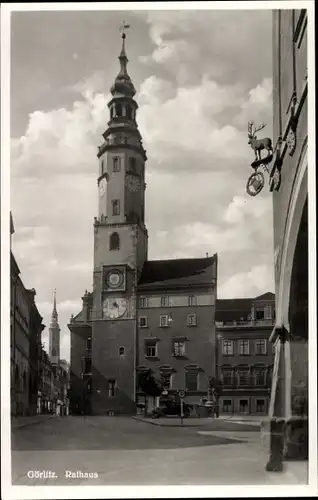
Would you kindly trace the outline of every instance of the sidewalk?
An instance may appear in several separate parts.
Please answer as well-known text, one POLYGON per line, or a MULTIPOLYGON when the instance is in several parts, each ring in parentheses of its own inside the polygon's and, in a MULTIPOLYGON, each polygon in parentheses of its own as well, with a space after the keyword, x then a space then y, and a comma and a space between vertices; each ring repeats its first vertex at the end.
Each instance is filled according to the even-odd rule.
POLYGON ((237 424, 252 426, 260 429, 262 421, 264 420, 264 416, 261 417, 257 416, 230 416, 222 415, 218 418, 214 418, 210 417, 206 418, 201 417, 201 418, 192 417, 183 419, 183 425, 181 425, 181 421, 180 417, 162 417, 157 419, 153 419, 150 417, 146 418, 140 415, 131 417, 133 418, 153 425, 169 427, 201 427, 213 424, 213 422, 220 422, 224 421, 231 422, 237 424))
POLYGON ((156 419, 149 418, 145 418, 142 416, 132 416, 133 419, 137 420, 157 426, 172 427, 202 427, 207 424, 203 421, 210 420, 211 419, 197 418, 184 418, 182 426, 180 417, 166 417, 168 418, 163 417, 156 419))
POLYGON ((47 414, 49 415, 39 415, 29 416, 11 417, 11 430, 12 430, 23 427, 40 423, 45 421, 55 416, 51 414, 47 414))

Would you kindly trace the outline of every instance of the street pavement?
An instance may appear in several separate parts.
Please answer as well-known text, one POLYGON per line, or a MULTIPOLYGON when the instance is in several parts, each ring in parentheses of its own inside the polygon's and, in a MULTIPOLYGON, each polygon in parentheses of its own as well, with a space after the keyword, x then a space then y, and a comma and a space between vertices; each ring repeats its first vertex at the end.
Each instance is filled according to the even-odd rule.
POLYGON ((209 423, 206 418, 203 426, 195 426, 173 427, 150 425, 146 422, 128 417, 68 417, 46 419, 39 424, 12 429, 12 484, 17 485, 154 485, 223 485, 247 484, 254 485, 293 484, 306 483, 306 469, 299 478, 289 470, 284 473, 269 473, 264 470, 269 455, 261 444, 259 429, 251 425, 243 426, 234 422, 213 419, 209 423), (46 477, 35 477, 41 473, 46 477))

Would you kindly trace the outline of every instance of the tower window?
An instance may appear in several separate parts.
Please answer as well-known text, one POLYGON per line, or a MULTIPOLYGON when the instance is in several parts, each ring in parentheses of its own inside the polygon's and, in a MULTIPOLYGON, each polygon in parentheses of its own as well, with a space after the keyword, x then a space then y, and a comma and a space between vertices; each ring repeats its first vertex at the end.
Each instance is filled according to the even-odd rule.
POLYGON ((119 347, 119 356, 123 357, 124 355, 125 350, 124 347, 119 347))
POLYGON ((120 240, 119 236, 117 232, 110 234, 110 250, 119 250, 120 246, 120 240))
POLYGON ((122 108, 121 104, 116 104, 116 115, 119 117, 123 116, 122 115, 122 108))
POLYGON ((105 170, 104 171, 105 166, 104 159, 102 159, 101 162, 101 175, 103 175, 105 170))
POLYGON ((93 338, 89 337, 87 339, 87 350, 89 350, 89 352, 92 348, 92 339, 93 338))
POLYGON ((115 392, 116 382, 115 380, 109 380, 108 385, 108 395, 109 397, 113 397, 115 396, 115 392))
POLYGON ((132 119, 132 110, 131 106, 127 105, 126 110, 126 115, 128 119, 132 119))
POLYGON ((112 212, 114 216, 116 215, 120 215, 120 201, 118 200, 113 200, 112 203, 112 208, 113 208, 112 212))
POLYGON ((132 173, 136 173, 136 158, 134 157, 130 157, 129 160, 129 169, 132 173))
POLYGON ((120 159, 119 157, 114 157, 113 160, 113 172, 119 172, 120 170, 120 165, 121 167, 120 162, 121 164, 120 159))

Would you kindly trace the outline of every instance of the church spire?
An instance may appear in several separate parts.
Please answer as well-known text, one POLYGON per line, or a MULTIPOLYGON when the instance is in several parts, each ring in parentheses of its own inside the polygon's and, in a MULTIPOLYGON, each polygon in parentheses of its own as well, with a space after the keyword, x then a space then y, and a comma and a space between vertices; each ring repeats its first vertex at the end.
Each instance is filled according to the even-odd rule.
POLYGON ((53 292, 53 309, 51 319, 51 324, 58 324, 58 315, 56 305, 56 289, 54 289, 53 292))

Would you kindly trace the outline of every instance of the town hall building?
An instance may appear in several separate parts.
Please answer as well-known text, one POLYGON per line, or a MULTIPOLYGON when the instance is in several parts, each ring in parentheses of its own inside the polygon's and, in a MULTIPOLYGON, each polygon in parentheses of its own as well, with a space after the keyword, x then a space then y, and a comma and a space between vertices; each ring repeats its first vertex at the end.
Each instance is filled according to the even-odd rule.
POLYGON ((215 310, 217 283, 217 255, 200 258, 148 261, 148 235, 145 223, 145 166, 147 158, 136 120, 138 105, 134 98, 136 91, 127 71, 127 57, 125 47, 125 33, 123 33, 119 72, 111 89, 112 98, 108 104, 110 118, 103 136, 103 143, 98 149, 98 191, 99 209, 94 221, 94 252, 93 291, 84 293, 82 310, 70 320, 69 328, 71 333, 71 366, 70 409, 72 413, 93 414, 133 414, 142 396, 139 392, 137 381, 139 372, 149 368, 159 377, 164 378, 166 391, 173 394, 179 389, 186 389, 189 402, 198 402, 207 393, 209 377, 215 376, 216 365, 215 354, 215 310))

